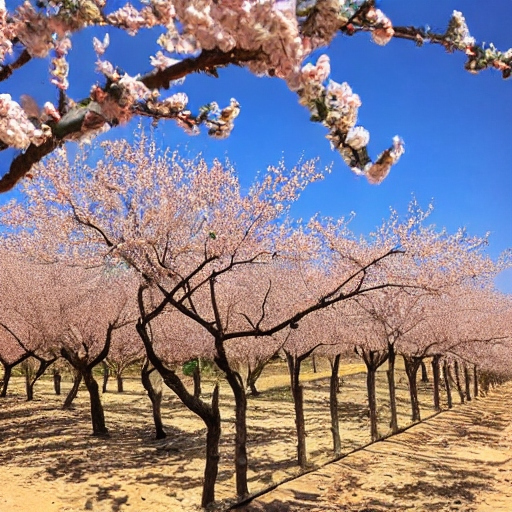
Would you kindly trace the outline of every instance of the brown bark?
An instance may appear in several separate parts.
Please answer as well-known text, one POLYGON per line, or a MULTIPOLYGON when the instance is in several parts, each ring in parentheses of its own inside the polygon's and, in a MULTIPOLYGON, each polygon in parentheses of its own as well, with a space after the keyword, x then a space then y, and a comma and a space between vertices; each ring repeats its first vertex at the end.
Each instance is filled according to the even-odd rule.
POLYGON ((379 367, 386 362, 389 356, 388 350, 381 350, 383 351, 362 349, 356 349, 356 353, 362 357, 367 369, 367 377, 366 379, 369 413, 371 438, 373 443, 379 439, 376 394, 376 372, 379 367))
POLYGON ((56 395, 60 396, 61 392, 61 385, 62 377, 60 372, 58 369, 54 369, 53 374, 53 380, 54 390, 56 395))
POLYGON ((459 395, 461 404, 465 404, 465 398, 464 391, 463 391, 460 378, 459 367, 458 361, 454 361, 454 373, 456 385, 459 395))
POLYGON ((93 431, 93 436, 108 436, 108 430, 106 426, 103 407, 101 401, 98 384, 93 376, 92 369, 87 367, 82 370, 82 376, 90 397, 90 408, 93 431))
POLYGON ((411 406, 411 420, 414 422, 421 421, 420 410, 417 387, 417 373, 421 365, 422 359, 418 357, 403 355, 406 373, 408 378, 411 406))
POLYGON ((9 382, 12 374, 12 370, 13 366, 5 363, 2 363, 4 368, 4 373, 2 381, 2 388, 0 393, 0 397, 4 398, 6 396, 9 382))
POLYGON ((424 361, 421 361, 421 382, 426 383, 430 382, 429 381, 427 369, 426 365, 424 361))
POLYGON ((122 374, 118 371, 116 375, 117 391, 119 393, 123 393, 124 391, 124 386, 122 374))
POLYGON ((144 288, 140 287, 138 296, 139 308, 142 316, 136 324, 136 328, 145 346, 148 359, 162 377, 163 381, 180 399, 187 408, 199 416, 207 426, 205 477, 203 483, 202 497, 201 504, 205 508, 215 501, 215 483, 217 478, 219 457, 218 450, 221 428, 218 400, 218 390, 214 391, 211 405, 190 393, 176 373, 165 366, 154 351, 149 333, 143 305, 142 295, 144 288))
POLYGON ((441 410, 440 401, 440 368, 439 364, 441 355, 434 355, 431 363, 432 367, 433 377, 433 394, 434 408, 437 412, 441 410))
POLYGON ((98 384, 94 378, 93 374, 93 370, 96 366, 104 361, 108 354, 112 337, 112 333, 115 328, 115 324, 109 324, 106 333, 103 347, 99 354, 92 360, 82 358, 77 354, 67 350, 65 347, 61 348, 61 354, 63 358, 67 360, 72 367, 81 374, 89 394, 90 404, 91 420, 94 436, 108 436, 108 429, 106 428, 103 407, 101 401, 98 384))
POLYGON ((395 367, 396 355, 395 348, 393 344, 388 344, 388 350, 389 354, 388 359, 388 368, 386 373, 387 375, 388 385, 390 404, 390 413, 391 417, 390 422, 390 426, 392 433, 398 433, 397 405, 396 400, 395 367))
POLYGON ((339 377, 338 375, 339 371, 340 357, 339 353, 331 362, 330 392, 330 404, 331 426, 331 431, 333 439, 333 449, 335 457, 341 455, 341 441, 339 428, 338 407, 338 398, 337 394, 339 390, 339 377))
POLYGON ((243 381, 239 373, 233 370, 230 366, 225 353, 222 339, 217 339, 215 342, 217 353, 214 359, 218 367, 224 372, 226 379, 232 390, 235 401, 235 469, 236 491, 238 497, 243 498, 249 495, 247 476, 248 466, 247 443, 247 398, 243 381))
POLYGON ((372 442, 377 441, 379 437, 378 426, 377 409, 376 400, 376 370, 372 368, 367 368, 367 388, 368 398, 369 412, 370 422, 371 436, 372 442))
POLYGON ((193 390, 194 397, 199 398, 201 395, 202 390, 201 389, 201 371, 200 362, 198 359, 198 363, 194 369, 193 374, 194 392, 193 390))
POLYGON ((471 401, 472 397, 471 396, 471 379, 470 375, 469 370, 466 364, 464 366, 465 390, 465 391, 467 402, 471 401))
POLYGON ((72 387, 68 393, 63 404, 63 408, 70 408, 72 404, 78 393, 79 387, 81 383, 82 379, 82 375, 79 371, 75 370, 74 375, 73 383, 72 387))
POLYGON ((102 393, 106 393, 107 391, 108 382, 110 374, 110 370, 108 365, 104 360, 102 363, 103 378, 102 381, 102 393))
POLYGON ((450 381, 451 378, 448 363, 447 361, 444 361, 443 368, 443 377, 447 394, 447 400, 448 408, 452 408, 453 406, 450 381))
POLYGON ((214 389, 212 397, 212 410, 214 414, 211 419, 207 421, 206 454, 206 461, 204 475, 203 493, 202 500, 202 507, 206 507, 214 502, 214 490, 218 474, 219 454, 219 447, 221 432, 221 422, 219 408, 219 388, 217 383, 214 389))
POLYGON ((57 358, 53 358, 46 360, 41 357, 34 355, 33 357, 35 358, 38 364, 37 370, 34 373, 34 369, 27 363, 24 368, 25 378, 25 382, 27 401, 33 400, 34 388, 35 384, 44 373, 47 369, 57 358))
POLYGON ((167 437, 163 424, 161 414, 161 404, 163 395, 162 384, 162 379, 160 375, 150 363, 147 358, 141 368, 141 380, 151 402, 152 406, 152 411, 156 434, 156 439, 162 439, 167 437))
POLYGON ((285 350, 291 381, 291 390, 294 403, 295 419, 297 442, 297 462, 302 469, 307 466, 307 457, 306 436, 304 412, 303 389, 300 380, 300 370, 302 361, 307 357, 306 355, 296 356, 285 350))
POLYGON ((473 368, 473 374, 474 394, 474 398, 477 399, 479 395, 479 391, 478 374, 477 365, 474 365, 473 368))

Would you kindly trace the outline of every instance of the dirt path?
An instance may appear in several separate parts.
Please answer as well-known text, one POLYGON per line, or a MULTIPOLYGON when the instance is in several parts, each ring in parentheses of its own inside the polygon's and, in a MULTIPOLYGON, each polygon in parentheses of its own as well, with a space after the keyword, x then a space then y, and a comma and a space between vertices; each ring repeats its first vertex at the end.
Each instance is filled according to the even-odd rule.
POLYGON ((282 485, 255 500, 251 504, 235 509, 240 512, 356 511, 361 512, 398 511, 449 511, 512 512, 512 384, 509 383, 487 397, 442 413, 396 436, 374 444, 335 463, 282 485))

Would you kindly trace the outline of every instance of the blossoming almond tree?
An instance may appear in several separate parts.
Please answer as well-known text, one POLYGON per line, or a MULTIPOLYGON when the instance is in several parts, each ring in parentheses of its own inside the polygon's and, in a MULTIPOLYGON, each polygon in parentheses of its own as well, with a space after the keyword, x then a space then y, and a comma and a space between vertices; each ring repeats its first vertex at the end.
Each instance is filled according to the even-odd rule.
POLYGON ((0 329, 2 333, 2 339, 1 360, 4 367, 4 381, 1 395, 5 396, 11 373, 13 367, 21 363, 21 368, 25 376, 27 400, 32 400, 34 386, 37 380, 43 375, 47 368, 57 360, 58 355, 47 342, 50 336, 46 329, 47 325, 43 320, 45 308, 35 294, 41 293, 41 281, 30 273, 35 267, 19 253, 9 253, 0 250, 0 259, 2 270, 2 278, 0 282, 0 329))
POLYGON ((134 322, 126 325, 121 328, 117 329, 113 332, 112 339, 109 351, 105 361, 109 369, 113 374, 116 379, 117 387, 117 392, 123 392, 123 374, 129 366, 142 361, 145 355, 144 348, 136 332, 134 322))
MULTIPOLYGON (((12 285, 7 295, 10 302, 8 322, 16 315, 18 325, 20 325, 23 333, 37 341, 36 351, 52 354, 52 362, 59 356, 63 356, 82 377, 90 396, 92 426, 94 435, 104 435, 108 433, 105 423, 98 387, 93 375, 93 368, 103 360, 108 353, 113 331, 125 322, 127 311, 126 284, 123 276, 110 275, 103 267, 96 269, 85 269, 78 267, 69 267, 56 263, 42 265, 28 261, 18 253, 11 253, 10 257, 17 262, 17 274, 11 277, 12 285)), ((21 345, 23 336, 18 335, 21 345)))
POLYGON ((232 64, 245 66, 254 74, 273 76, 283 80, 310 112, 313 121, 322 123, 328 131, 327 138, 354 172, 365 175, 372 184, 381 182, 405 149, 399 137, 373 161, 368 155, 369 132, 357 123, 357 113, 361 100, 348 84, 329 80, 330 71, 329 58, 326 54, 320 56, 315 64, 303 64, 313 51, 326 47, 338 32, 350 37, 360 32, 369 32, 376 44, 385 45, 394 37, 409 40, 420 46, 424 43, 438 44, 448 51, 462 51, 467 55, 466 69, 473 73, 491 67, 499 69, 505 78, 511 74, 512 50, 501 52, 492 45, 484 47, 471 36, 462 14, 455 10, 445 31, 394 25, 373 0, 192 0, 150 0, 138 10, 130 3, 109 13, 105 0, 25 1, 9 13, 3 0, 0 6, 0 81, 7 80, 32 59, 51 57, 50 78, 59 94, 58 102, 47 101, 42 108, 25 95, 18 104, 9 94, 0 94, 0 150, 10 147, 22 150, 0 180, 0 191, 7 190, 30 171, 31 167, 66 141, 93 137, 97 133, 126 122, 134 116, 146 116, 156 119, 173 119, 188 132, 194 133, 204 124, 213 137, 228 137, 241 107, 235 99, 221 109, 214 100, 193 114, 187 107, 188 97, 183 93, 160 96, 160 92, 185 79, 190 73, 201 71, 216 76, 218 68, 232 64), (153 29, 161 49, 151 58, 147 69, 133 77, 121 71, 105 57, 109 41, 108 34, 102 41, 91 37, 97 57, 96 68, 104 79, 92 86, 87 98, 71 98, 67 96, 69 67, 74 64, 68 57, 74 34, 86 27, 110 26, 113 32, 120 29, 135 37, 141 29, 153 29))
POLYGON ((12 373, 13 368, 27 359, 31 356, 31 352, 26 350, 19 342, 20 339, 16 333, 16 328, 10 328, 5 324, 0 327, 0 364, 2 364, 3 370, 3 375, 0 381, 1 386, 0 395, 2 398, 6 397, 8 387, 12 373))

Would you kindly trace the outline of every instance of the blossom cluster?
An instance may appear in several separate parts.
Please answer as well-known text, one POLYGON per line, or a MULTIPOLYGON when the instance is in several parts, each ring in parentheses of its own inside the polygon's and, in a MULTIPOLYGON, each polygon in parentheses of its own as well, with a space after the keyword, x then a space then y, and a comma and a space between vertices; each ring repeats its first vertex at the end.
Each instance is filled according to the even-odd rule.
POLYGON ((26 113, 23 109, 17 102, 13 101, 9 94, 0 94, 0 140, 9 146, 19 149, 25 149, 32 143, 36 145, 42 144, 51 131, 47 125, 43 124, 38 128, 30 121, 26 113))
POLYGON ((475 38, 471 36, 464 17, 460 11, 454 10, 445 35, 447 41, 451 43, 460 49, 465 50, 467 47, 474 46, 475 42, 475 38))
POLYGON ((365 175, 370 183, 380 183, 388 174, 392 165, 397 162, 404 151, 403 142, 399 137, 395 137, 391 148, 384 151, 373 164, 365 152, 370 136, 368 131, 362 126, 356 126, 358 114, 358 109, 361 105, 361 101, 358 95, 354 93, 349 85, 345 82, 341 84, 328 79, 330 72, 330 63, 327 55, 321 55, 315 65, 310 63, 304 66, 299 74, 294 78, 301 104, 309 108, 312 121, 320 122, 330 130, 327 136, 333 148, 339 152, 346 163, 357 175, 365 175))
POLYGON ((371 23, 374 28, 371 34, 374 42, 382 46, 386 45, 394 36, 394 30, 391 21, 387 17, 380 9, 376 9, 372 7, 366 13, 365 20, 371 23))

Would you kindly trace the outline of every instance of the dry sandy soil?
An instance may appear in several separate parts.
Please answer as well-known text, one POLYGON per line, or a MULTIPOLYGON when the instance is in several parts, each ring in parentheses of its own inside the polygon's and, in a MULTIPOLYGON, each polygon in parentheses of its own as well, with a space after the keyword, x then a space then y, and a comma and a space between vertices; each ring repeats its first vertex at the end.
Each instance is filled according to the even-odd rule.
MULTIPOLYGON (((103 395, 106 418, 111 434, 109 438, 91 437, 85 389, 81 391, 72 410, 61 410, 63 398, 53 395, 50 382, 44 380, 36 385, 35 401, 27 403, 23 396, 22 380, 13 380, 9 396, 0 402, 0 462, 4 471, 0 491, 0 512, 71 512, 87 510, 98 512, 190 512, 199 510, 205 428, 170 393, 166 394, 163 415, 168 434, 166 440, 154 441, 149 403, 137 379, 128 379, 124 394, 110 392, 103 395)), ((283 484, 237 509, 244 512, 311 511, 469 511, 512 512, 512 384, 503 386, 487 396, 431 418, 403 433, 350 454, 339 461, 322 466, 332 458, 329 423, 327 367, 314 374, 308 367, 304 373, 308 451, 312 472, 283 484)), ((293 409, 284 365, 274 365, 260 380, 261 396, 249 400, 249 482, 251 492, 257 493, 300 473, 294 462, 295 452, 293 409)), ((365 403, 365 376, 360 365, 348 364, 343 367, 344 376, 340 396, 340 425, 345 454, 369 442, 369 429, 365 403)), ((220 469, 217 490, 218 510, 228 510, 234 494, 233 457, 233 405, 227 386, 223 384, 221 391, 223 426, 220 469)), ((388 414, 384 373, 379 373, 379 411, 381 434, 387 434, 388 414)), ((407 425, 409 413, 405 378, 398 376, 399 419, 401 426, 407 425)), ((430 384, 420 384, 420 399, 423 416, 432 415, 430 384)), ((204 384, 205 397, 212 387, 212 382, 204 384)))

